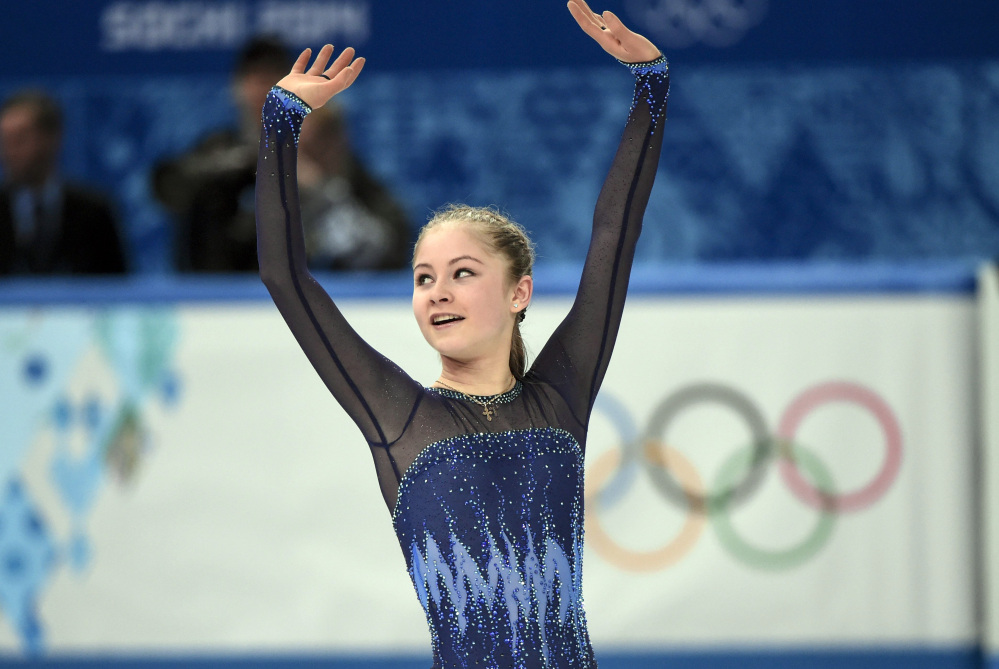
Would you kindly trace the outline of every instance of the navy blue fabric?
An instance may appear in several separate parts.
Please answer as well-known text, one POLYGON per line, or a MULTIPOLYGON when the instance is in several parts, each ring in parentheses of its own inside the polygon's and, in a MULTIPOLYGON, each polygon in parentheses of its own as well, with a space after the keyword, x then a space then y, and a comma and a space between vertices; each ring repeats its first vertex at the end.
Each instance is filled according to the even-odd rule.
POLYGON ((396 534, 404 550, 419 599, 427 612, 435 654, 435 667, 594 667, 582 599, 583 493, 582 451, 569 433, 549 428, 508 432, 465 435, 428 445, 405 474, 394 516, 396 534))

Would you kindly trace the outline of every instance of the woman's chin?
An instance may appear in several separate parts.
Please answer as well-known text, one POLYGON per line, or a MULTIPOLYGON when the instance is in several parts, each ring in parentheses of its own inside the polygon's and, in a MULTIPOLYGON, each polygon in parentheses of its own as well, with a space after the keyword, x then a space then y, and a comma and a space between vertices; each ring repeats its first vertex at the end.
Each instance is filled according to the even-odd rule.
POLYGON ((449 348, 441 348, 435 347, 435 349, 442 359, 451 362, 461 364, 465 363, 471 360, 473 356, 470 356, 461 351, 459 351, 449 348))
POLYGON ((441 346, 435 346, 434 349, 439 355, 443 364, 452 364, 458 366, 465 366, 483 358, 482 353, 462 348, 441 346))
POLYGON ((442 358, 458 364, 465 364, 491 356, 495 348, 482 341, 471 342, 465 337, 450 337, 432 332, 424 336, 428 343, 442 358))

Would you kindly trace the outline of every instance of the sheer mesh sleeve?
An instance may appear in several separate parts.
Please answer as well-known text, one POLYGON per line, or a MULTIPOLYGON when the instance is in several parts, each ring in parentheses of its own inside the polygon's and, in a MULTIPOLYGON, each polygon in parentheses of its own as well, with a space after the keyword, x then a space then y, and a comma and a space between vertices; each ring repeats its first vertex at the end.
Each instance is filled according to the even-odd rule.
POLYGON ((669 87, 668 63, 662 55, 658 60, 640 64, 626 64, 637 78, 631 113, 608 175, 596 203, 591 240, 579 288, 572 308, 538 356, 531 370, 532 374, 554 386, 563 397, 582 426, 587 424, 589 414, 607 367, 619 326, 628 286, 630 272, 645 210, 653 184, 659 160, 669 87))
POLYGON ((308 358, 326 385, 372 445, 386 445, 399 436, 421 397, 419 385, 393 363, 366 344, 347 322, 329 296, 308 271, 300 213, 297 180, 297 143, 302 121, 312 108, 288 91, 275 87, 268 95, 263 110, 263 126, 257 166, 256 199, 258 254, 261 276, 279 310, 308 358))

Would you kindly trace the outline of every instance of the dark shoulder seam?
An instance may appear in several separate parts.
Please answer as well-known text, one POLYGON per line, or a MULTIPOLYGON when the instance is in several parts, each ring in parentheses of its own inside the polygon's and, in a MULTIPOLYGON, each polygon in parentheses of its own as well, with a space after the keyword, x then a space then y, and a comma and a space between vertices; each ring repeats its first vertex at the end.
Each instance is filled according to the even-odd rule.
POLYGON ((417 411, 423 400, 426 391, 421 391, 417 396, 409 415, 402 428, 397 438, 391 442, 385 444, 385 448, 389 448, 400 440, 407 431, 415 416, 417 411))

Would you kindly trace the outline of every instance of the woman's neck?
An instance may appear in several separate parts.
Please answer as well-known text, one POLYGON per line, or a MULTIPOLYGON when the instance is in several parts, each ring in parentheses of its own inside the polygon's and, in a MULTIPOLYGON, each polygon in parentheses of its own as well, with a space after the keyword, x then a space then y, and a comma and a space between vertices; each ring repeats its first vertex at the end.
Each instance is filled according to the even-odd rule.
POLYGON ((508 361, 502 364, 490 364, 461 362, 444 357, 442 361, 442 370, 436 385, 445 385, 470 395, 489 396, 503 393, 510 390, 515 384, 515 379, 510 370, 508 361))

